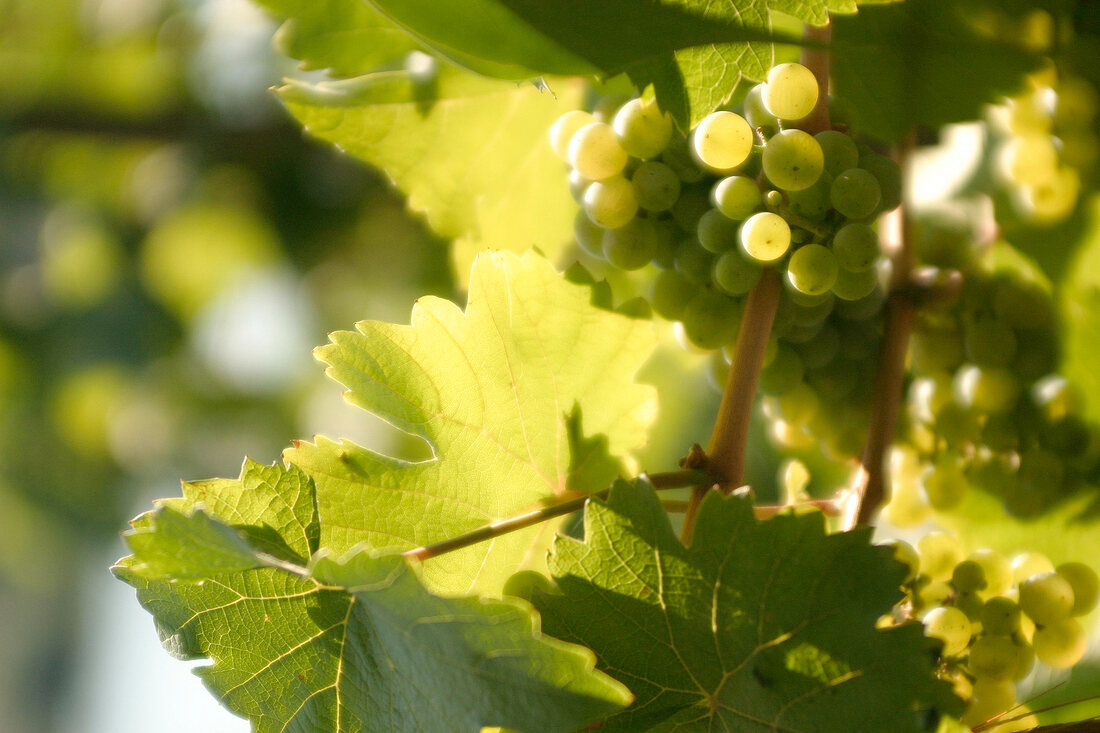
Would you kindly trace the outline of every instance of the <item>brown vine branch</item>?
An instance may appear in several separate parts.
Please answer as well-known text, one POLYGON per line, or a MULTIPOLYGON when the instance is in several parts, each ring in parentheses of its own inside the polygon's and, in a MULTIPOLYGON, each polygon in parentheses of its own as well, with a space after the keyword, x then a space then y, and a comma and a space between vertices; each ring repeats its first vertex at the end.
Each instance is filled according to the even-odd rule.
MULTIPOLYGON (((884 246, 890 256, 893 267, 884 317, 884 336, 880 347, 878 364, 873 392, 868 436, 859 466, 844 498, 845 509, 841 528, 848 531, 858 524, 867 524, 885 498, 885 454, 895 435, 903 390, 906 354, 915 318, 917 289, 913 287, 914 256, 911 227, 906 207, 903 203, 883 218, 884 246)), ((904 172, 913 144, 911 140, 896 150, 897 161, 904 172)))
MULTIPOLYGON (((402 553, 406 557, 417 559, 421 561, 460 549, 582 509, 591 497, 607 498, 609 489, 591 494, 584 494, 565 501, 535 509, 494 522, 464 534, 436 543, 415 548, 402 553)), ((709 479, 705 472, 694 470, 678 471, 648 475, 648 479, 655 489, 683 488, 696 485, 709 479)))

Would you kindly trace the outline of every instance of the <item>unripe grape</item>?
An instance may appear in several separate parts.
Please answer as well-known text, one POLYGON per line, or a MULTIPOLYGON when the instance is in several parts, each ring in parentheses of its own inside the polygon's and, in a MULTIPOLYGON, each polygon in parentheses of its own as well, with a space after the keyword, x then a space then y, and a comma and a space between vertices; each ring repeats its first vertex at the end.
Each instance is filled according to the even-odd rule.
POLYGON ((657 233, 652 221, 648 219, 632 219, 620 228, 605 230, 602 239, 602 248, 604 256, 613 266, 623 270, 633 270, 641 268, 650 262, 656 252, 657 244, 657 233))
POLYGON ((979 676, 973 684, 973 695, 969 701, 967 709, 961 719, 962 723, 969 726, 977 726, 1003 713, 1014 706, 1016 702, 1016 688, 1011 680, 996 680, 979 676))
POLYGON ((970 554, 968 558, 980 565, 984 573, 987 584, 986 588, 981 592, 982 598, 988 598, 993 596, 1002 595, 1012 586, 1012 574, 1010 562, 1002 554, 990 549, 980 549, 970 554))
POLYGON ((881 199, 879 207, 879 213, 892 210, 898 206, 902 200, 903 187, 901 170, 897 163, 887 156, 871 153, 860 158, 860 168, 869 171, 878 181, 880 187, 881 199))
POLYGON ((741 309, 739 304, 726 296, 711 290, 705 290, 698 293, 686 306, 680 318, 686 336, 697 347, 707 350, 717 349, 735 339, 739 325, 741 309))
POLYGON ((961 544, 954 536, 941 532, 931 532, 918 539, 917 549, 921 559, 920 572, 934 579, 945 579, 950 577, 954 568, 964 557, 964 552, 961 544))
MULTIPOLYGON (((950 584, 941 580, 932 580, 919 589, 917 593, 918 607, 933 608, 944 605, 952 596, 954 591, 950 584)), ((964 615, 965 618, 965 613, 958 611, 964 615)))
POLYGON ((859 163, 859 150, 854 140, 849 136, 841 132, 833 130, 826 130, 813 135, 823 149, 825 171, 835 177, 847 170, 857 168, 859 163))
POLYGON ((702 247, 695 238, 683 238, 678 246, 674 258, 674 267, 687 279, 700 285, 705 285, 709 282, 714 262, 714 255, 702 247))
MULTIPOLYGON (((937 510, 948 510, 958 505, 966 495, 969 485, 958 456, 950 452, 946 452, 931 466, 926 469, 921 478, 921 486, 930 505, 937 510)), ((976 587, 966 590, 977 590, 976 587)))
POLYGON ((747 259, 738 248, 723 253, 715 260, 712 278, 716 287, 731 295, 743 295, 749 292, 759 280, 763 271, 759 265, 747 259))
POLYGON ((1017 340, 1014 332, 1010 326, 1002 320, 988 317, 982 317, 967 325, 964 331, 964 344, 967 355, 971 361, 980 366, 1009 366, 1012 362, 1017 352, 1017 340))
POLYGON ((745 220, 761 207, 763 199, 758 185, 753 179, 743 176, 731 176, 722 179, 717 182, 712 190, 711 199, 715 207, 719 209, 725 216, 735 220, 745 220))
POLYGON ((725 110, 712 113, 703 119, 692 133, 691 142, 693 151, 698 161, 709 168, 718 171, 730 170, 744 163, 752 149, 754 135, 747 121, 739 115, 725 110))
POLYGON ((954 567, 951 582, 955 589, 962 593, 970 593, 985 589, 987 585, 984 572, 979 564, 971 560, 967 560, 954 567))
POLYGON ((1013 677, 1014 680, 1020 680, 1027 676, 1034 666, 1036 655, 1033 646, 1025 641, 1014 640, 1016 652, 1016 668, 1013 677))
POLYGON ((661 111, 655 101, 636 98, 625 103, 617 112, 612 123, 614 131, 618 136, 623 148, 632 156, 644 159, 654 158, 665 149, 673 133, 673 125, 671 119, 661 111))
POLYGON ((1042 134, 1032 134, 1013 138, 1002 150, 1001 171, 1012 183, 1041 184, 1054 175, 1058 165, 1058 154, 1050 137, 1042 134))
POLYGON ((586 190, 584 195, 583 208, 593 223, 606 229, 613 229, 623 226, 634 217, 638 209, 637 201, 632 184, 620 175, 608 179, 593 182, 586 190))
POLYGON ((670 167, 677 175, 683 183, 695 183, 703 180, 706 174, 699 166, 691 149, 691 143, 687 137, 675 132, 661 155, 661 161, 670 167))
POLYGON ((779 188, 789 191, 796 191, 808 188, 816 182, 824 170, 824 156, 819 143, 808 133, 795 129, 780 131, 770 139, 764 149, 762 161, 764 173, 771 182, 779 188))
POLYGON ((831 196, 832 176, 827 172, 823 172, 814 184, 802 190, 789 192, 788 197, 790 211, 811 221, 822 221, 832 210, 831 196))
POLYGON ((804 370, 800 357, 791 347, 781 344, 777 350, 776 355, 770 363, 761 370, 760 381, 760 388, 764 393, 774 395, 780 395, 794 388, 801 383, 804 370))
POLYGON ((1074 604, 1071 612, 1071 616, 1081 616, 1091 611, 1097 604, 1100 594, 1100 578, 1094 570, 1089 566, 1079 562, 1067 562, 1058 566, 1055 572, 1069 583, 1073 590, 1074 596, 1074 604))
POLYGON ((691 187, 682 187, 680 196, 670 210, 673 219, 684 232, 694 235, 697 229, 699 220, 705 212, 711 208, 706 191, 701 187, 693 186, 691 187))
POLYGON ((975 365, 965 365, 956 372, 954 383, 954 394, 959 405, 977 412, 993 415, 1002 415, 1008 413, 1015 407, 1020 390, 1020 385, 1013 373, 1007 369, 994 367, 979 367, 975 365))
POLYGON ((820 405, 820 401, 813 389, 801 381, 792 388, 776 398, 770 398, 775 400, 780 418, 795 424, 807 424, 815 417, 820 405))
POLYGON ((871 296, 879 285, 879 275, 877 269, 873 268, 857 272, 842 268, 838 269, 836 280, 832 289, 837 298, 851 302, 860 301, 871 296))
POLYGON ((841 227, 834 236, 832 246, 839 265, 844 269, 855 271, 863 271, 873 267, 880 254, 880 249, 878 235, 870 226, 857 222, 853 222, 841 227))
POLYGON ((621 174, 629 158, 611 127, 604 123, 592 122, 580 128, 573 136, 569 145, 569 161, 573 168, 590 180, 601 181, 621 174))
POLYGON ((1019 584, 1031 577, 1042 573, 1053 572, 1055 568, 1052 562, 1043 554, 1036 552, 1023 552, 1012 556, 1011 563, 1014 583, 1019 584))
POLYGON ((591 181, 583 176, 578 171, 572 170, 569 175, 569 183, 571 196, 578 204, 583 203, 583 197, 584 193, 591 181))
POLYGON ((982 608, 981 620, 986 633, 1009 636, 1020 630, 1021 611, 1017 603, 1010 599, 1003 596, 996 596, 988 600, 982 608))
POLYGON ((737 246, 738 240, 739 223, 727 217, 717 209, 710 209, 700 218, 697 229, 697 237, 703 248, 715 254, 720 254, 737 246))
POLYGON ((834 178, 830 191, 830 201, 836 210, 849 219, 863 219, 872 215, 878 208, 881 201, 881 191, 877 179, 868 171, 858 168, 854 168, 843 172, 834 178))
POLYGON ((648 161, 641 164, 634 172, 631 177, 631 181, 634 188, 639 207, 647 211, 658 212, 667 210, 675 204, 680 195, 680 179, 671 168, 661 162, 653 161, 648 161))
POLYGON ((791 241, 790 225, 780 216, 770 212, 762 212, 753 215, 742 224, 739 237, 742 249, 750 257, 759 262, 770 263, 779 259, 788 251, 791 241))
POLYGON ((1033 576, 1021 583, 1019 589, 1021 610, 1040 626, 1049 626, 1069 617, 1074 607, 1075 600, 1073 588, 1067 580, 1056 572, 1049 572, 1033 576))
POLYGON ((550 144, 556 156, 564 162, 569 163, 569 149, 570 143, 575 133, 584 126, 596 121, 592 115, 582 110, 572 110, 560 116, 551 127, 549 133, 550 144))
POLYGON ((574 237, 581 249, 586 253, 597 258, 603 258, 602 239, 604 229, 592 222, 587 213, 582 210, 578 212, 574 219, 574 237))
POLYGON ((906 575, 903 580, 902 584, 908 583, 916 577, 919 567, 919 556, 915 548, 907 542, 894 539, 883 544, 886 546, 891 547, 894 553, 894 559, 904 565, 907 569, 906 575))
POLYGON ((970 647, 968 662, 968 667, 976 676, 996 680, 1011 680, 1015 679, 1018 657, 1017 649, 1010 638, 1006 636, 984 635, 970 647))
POLYGON ((673 269, 669 269, 660 272, 654 280, 651 293, 651 303, 655 312, 662 317, 672 321, 679 320, 687 304, 699 291, 700 285, 689 280, 679 272, 673 269))
POLYGON ((611 124, 615 115, 624 104, 629 101, 630 97, 624 94, 610 94, 600 98, 593 108, 592 115, 597 121, 611 124))
POLYGON ((924 631, 926 636, 940 639, 943 643, 942 655, 946 657, 956 656, 962 653, 967 647, 971 638, 971 623, 966 614, 956 608, 940 606, 931 610, 923 617, 924 631))
POLYGON ((769 72, 762 94, 762 101, 770 113, 783 120, 798 120, 804 118, 812 111, 818 100, 819 92, 817 80, 812 71, 803 65, 795 63, 786 63, 774 66, 769 72))
POLYGON ((837 280, 838 270, 835 256, 831 250, 819 244, 808 244, 798 249, 792 254, 788 263, 787 278, 789 284, 797 291, 812 296, 828 293, 837 280))
POLYGON ((1072 618, 1066 618, 1043 627, 1036 631, 1033 640, 1033 645, 1036 657, 1045 664, 1053 668, 1062 669, 1071 667, 1078 663, 1084 656, 1087 646, 1086 634, 1078 621, 1072 618))
POLYGON ((761 83, 753 86, 746 95, 743 104, 744 116, 752 128, 761 128, 769 132, 773 132, 779 128, 779 122, 775 115, 770 112, 764 104, 763 95, 765 85, 761 83))
POLYGON ((901 528, 908 528, 918 526, 928 519, 931 513, 931 509, 915 483, 905 482, 894 482, 889 500, 883 507, 883 514, 890 523, 901 528))

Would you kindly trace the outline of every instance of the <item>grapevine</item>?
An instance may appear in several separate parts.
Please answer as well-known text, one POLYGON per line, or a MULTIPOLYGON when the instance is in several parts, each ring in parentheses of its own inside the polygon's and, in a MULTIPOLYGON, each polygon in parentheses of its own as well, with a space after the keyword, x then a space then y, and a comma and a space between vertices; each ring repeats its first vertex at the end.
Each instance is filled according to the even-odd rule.
POLYGON ((604 10, 583 11, 563 27, 554 11, 508 9, 518 41, 503 43, 490 15, 462 27, 449 6, 428 18, 409 5, 377 0, 378 20, 410 34, 438 59, 413 51, 402 68, 320 86, 290 84, 283 99, 309 131, 383 167, 433 225, 462 243, 494 243, 472 261, 466 307, 436 298, 418 300, 408 327, 365 320, 315 352, 350 401, 430 445, 430 460, 406 461, 325 436, 295 443, 273 467, 246 462, 239 479, 196 482, 132 522, 130 555, 114 569, 156 617, 167 645, 178 654, 213 658, 200 673, 218 698, 261 730, 447 730, 450 724, 523 730, 791 730, 1002 731, 1034 729, 1062 708, 1031 695, 1041 674, 1084 668, 1100 590, 1094 557, 967 536, 968 520, 991 497, 1011 527, 1094 500, 1100 475, 1100 431, 1064 362, 1064 313, 1054 284, 1012 246, 1012 237, 1079 218, 1094 183, 1096 92, 1057 52, 1057 25, 1041 44, 1003 18, 975 18, 952 31, 985 49, 994 30, 1018 45, 979 99, 952 99, 949 123, 982 117, 986 153, 957 201, 962 218, 919 206, 907 186, 931 130, 927 110, 911 110, 900 130, 853 85, 840 89, 871 35, 880 45, 890 24, 924 34, 928 2, 804 18, 801 58, 738 70, 750 83, 702 98, 698 86, 672 84, 653 59, 668 53, 682 78, 706 44, 769 48, 781 36, 663 4, 638 4, 636 23, 655 45, 602 44, 604 10), (636 378, 666 329, 719 392, 711 438, 678 435, 679 469, 639 462, 656 416, 657 391, 636 378), (541 110, 522 125, 524 161, 553 184, 541 190, 495 158, 509 140, 476 148, 496 166, 486 174, 450 139, 412 136, 417 163, 394 162, 386 143, 391 113, 438 132, 454 117, 486 123, 465 95, 483 93, 508 109, 541 110), (507 208, 545 203, 569 269, 563 278, 541 250, 553 244, 525 219, 500 252, 507 208), (779 477, 776 503, 749 480, 753 431, 764 435, 779 477), (257 654, 222 640, 259 615, 286 631, 257 654), (435 155, 470 177, 468 188, 421 173, 435 155), (431 713, 417 707, 435 685, 448 694, 431 713))

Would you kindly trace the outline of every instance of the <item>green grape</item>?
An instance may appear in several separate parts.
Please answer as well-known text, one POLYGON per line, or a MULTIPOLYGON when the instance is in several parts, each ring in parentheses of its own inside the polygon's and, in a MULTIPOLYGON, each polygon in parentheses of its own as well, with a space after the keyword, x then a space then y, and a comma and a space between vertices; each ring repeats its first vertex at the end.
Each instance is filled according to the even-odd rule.
POLYGON ((785 504, 792 504, 802 500, 806 497, 806 491, 811 479, 809 471, 803 462, 797 459, 787 459, 782 462, 777 473, 777 477, 783 500, 785 504))
POLYGON ((704 213, 699 220, 697 231, 697 237, 703 248, 715 254, 720 254, 736 247, 738 240, 739 223, 727 217, 719 209, 713 208, 704 213))
POLYGON ((830 324, 825 324, 814 338, 799 345, 797 350, 807 370, 817 370, 830 364, 837 356, 840 346, 840 338, 836 328, 830 324))
POLYGON ((632 219, 622 227, 606 230, 602 238, 602 248, 604 256, 613 266, 623 270, 632 270, 639 269, 651 261, 657 250, 657 233, 653 222, 648 219, 632 219))
POLYGON ((674 268, 687 279, 703 286, 709 282, 714 262, 714 255, 702 247, 694 237, 682 239, 677 248, 674 259, 674 268))
POLYGON ((966 560, 955 566, 952 573, 951 582, 954 588, 961 593, 973 593, 986 588, 987 584, 982 567, 976 562, 972 560, 966 560))
MULTIPOLYGON (((1021 639, 1014 641, 1016 653, 1016 668, 1012 678, 1015 680, 1021 680, 1027 676, 1034 666, 1036 656, 1033 645, 1021 639)), ((1036 727, 1038 723, 1034 723, 1018 730, 1031 730, 1031 728, 1036 727)))
POLYGON ((1062 669, 1071 667, 1081 661, 1087 648, 1087 639, 1084 630, 1076 619, 1066 618, 1044 626, 1036 631, 1033 640, 1033 644, 1036 657, 1051 668, 1062 669))
POLYGON ((1031 400, 1040 410, 1044 418, 1051 422, 1081 413, 1083 405, 1083 396, 1067 379, 1059 375, 1048 375, 1034 382, 1030 391, 1031 400))
POLYGON ((1006 636, 984 635, 970 647, 968 662, 968 667, 976 676, 996 680, 1014 680, 1017 667, 1017 650, 1011 639, 1006 636))
POLYGON ((969 701, 967 709, 960 720, 965 726, 977 726, 1000 715, 1014 706, 1016 702, 1016 688, 1011 680, 997 680, 979 676, 974 682, 972 696, 969 701))
POLYGON ((586 189, 590 185, 591 181, 583 176, 578 171, 572 170, 569 175, 569 183, 571 196, 578 204, 583 203, 583 196, 586 189))
POLYGON ((652 261, 662 269, 668 269, 674 267, 676 250, 681 233, 675 222, 670 219, 661 218, 653 220, 657 236, 657 248, 652 261))
POLYGON ((809 295, 821 295, 829 292, 837 280, 838 267, 835 256, 828 248, 818 244, 808 244, 795 251, 791 256, 788 263, 787 280, 791 287, 800 292, 809 295))
POLYGON ((808 188, 816 182, 824 170, 824 155, 818 142, 808 133, 795 129, 788 129, 778 133, 770 139, 764 149, 762 161, 763 170, 768 179, 777 187, 787 191, 796 191, 808 188))
MULTIPOLYGON (((848 359, 835 358, 823 367, 810 369, 806 374, 807 381, 815 390, 819 394, 833 401, 838 401, 846 398, 854 391, 858 377, 857 371, 853 369, 848 359)), ((806 346, 816 343, 816 339, 800 348, 799 353, 804 355, 806 346)))
POLYGON ((905 541, 894 539, 882 544, 893 549, 893 558, 906 567, 906 575, 902 582, 903 585, 910 582, 916 577, 919 567, 919 557, 915 548, 905 541))
POLYGON ((791 242, 789 225, 781 216, 768 212, 761 212, 750 217, 742 224, 739 237, 742 250, 755 261, 766 263, 776 262, 788 251, 791 242))
POLYGON ((907 393, 909 413, 912 418, 926 424, 932 424, 941 410, 953 401, 953 381, 951 375, 943 372, 938 372, 931 375, 918 377, 911 382, 907 393))
POLYGON ((590 114, 582 110, 572 110, 560 116, 552 125, 549 132, 551 147, 556 156, 564 162, 569 163, 569 148, 571 140, 578 130, 597 120, 590 114))
POLYGON ((813 135, 823 150, 825 171, 834 177, 839 175, 845 171, 858 167, 859 161, 859 150, 854 140, 849 136, 841 132, 833 130, 826 130, 813 135))
POLYGON ((1039 330, 1022 331, 1017 341, 1018 345, 1016 358, 1012 367, 1019 377, 1024 380, 1033 381, 1047 374, 1057 366, 1059 357, 1058 351, 1057 334, 1052 330, 1039 330))
POLYGON ((1067 580, 1056 572, 1048 572, 1030 577, 1019 585, 1019 606, 1038 625, 1047 626, 1068 618, 1074 608, 1075 600, 1073 588, 1067 580))
POLYGON ((735 168, 745 162, 752 149, 754 138, 753 131, 742 116, 726 111, 718 111, 710 114, 701 121, 692 133, 691 142, 696 159, 706 167, 716 171, 725 171, 735 168))
POLYGON ((979 317, 964 328, 964 346, 969 360, 980 366, 1009 366, 1016 355, 1017 347, 1017 339, 1011 327, 1004 321, 990 317, 979 317))
POLYGON ((794 326, 821 326, 832 311, 836 302, 835 296, 828 292, 815 295, 810 295, 794 290, 787 290, 791 304, 791 309, 794 326))
POLYGON ((864 223, 854 222, 847 224, 839 229, 834 236, 832 244, 833 251, 841 268, 855 272, 867 270, 873 267, 880 255, 880 248, 878 236, 872 228, 864 223))
MULTIPOLYGON (((878 283, 878 274, 876 270, 875 275, 875 286, 870 293, 862 297, 850 301, 843 299, 837 303, 835 310, 840 318, 850 321, 866 321, 872 319, 881 313, 886 298, 884 290, 878 283)), ((845 290, 850 294, 856 292, 855 285, 860 283, 847 282, 845 290)), ((838 291, 834 285, 834 294, 838 291)))
POLYGON ((964 552, 961 543, 951 535, 941 532, 932 532, 921 537, 917 544, 917 549, 921 559, 920 568, 921 573, 933 579, 946 579, 950 577, 955 566, 964 559, 964 552))
POLYGON ((618 110, 631 98, 624 94, 611 94, 602 97, 595 105, 592 112, 593 117, 598 121, 610 124, 618 110))
POLYGON ((1056 222, 1066 218, 1071 214, 1077 202, 1081 186, 1080 176, 1075 169, 1064 167, 1053 171, 1050 177, 1037 184, 1024 189, 1024 206, 1029 209, 1032 217, 1039 222, 1056 222))
POLYGON ((753 179, 743 176, 729 176, 718 181, 713 188, 711 194, 711 200, 715 207, 728 217, 735 220, 745 220, 761 207, 763 199, 759 186, 753 179))
POLYGON ((1036 552, 1024 552, 1014 555, 1011 561, 1014 583, 1018 584, 1023 582, 1029 577, 1043 573, 1051 572, 1055 570, 1053 563, 1043 554, 1036 552))
POLYGON ((1018 476, 1018 482, 1024 490, 1033 490, 1041 496, 1055 495, 1059 492, 1065 476, 1065 468, 1062 459, 1051 451, 1041 447, 1033 447, 1021 452, 1018 476))
POLYGON ((839 268, 832 289, 837 298, 847 301, 861 301, 872 296, 879 285, 879 274, 876 268, 872 268, 858 272, 839 268))
MULTIPOLYGON (((882 512, 886 519, 892 524, 900 528, 909 528, 918 526, 929 518, 931 510, 915 483, 894 481, 889 500, 884 506, 882 512)), ((943 584, 949 594, 950 588, 943 584)))
POLYGON ((554 591, 554 583, 540 572, 529 570, 523 570, 514 574, 507 579, 502 590, 503 595, 515 597, 531 601, 536 591, 546 594, 554 591))
POLYGON ((820 406, 820 401, 813 389, 804 382, 800 382, 793 387, 777 397, 776 401, 780 417, 791 424, 807 424, 815 417, 820 406))
POLYGON ((800 357, 792 348, 781 343, 777 350, 775 358, 767 366, 762 369, 760 377, 760 387, 766 394, 779 395, 795 388, 802 380, 804 369, 800 357))
POLYGON ((946 657, 957 656, 966 650, 971 638, 971 623, 966 614, 956 608, 940 606, 932 609, 922 618, 925 636, 938 639, 943 642, 942 654, 946 657))
POLYGON ((753 129, 759 128, 769 132, 773 132, 779 129, 779 120, 767 108, 763 101, 764 84, 760 83, 753 86, 746 95, 743 102, 744 116, 753 129))
POLYGON ((1100 578, 1090 566, 1079 562, 1068 562, 1057 566, 1056 572, 1070 584, 1074 593, 1074 603, 1070 616, 1081 616, 1091 611, 1095 607, 1100 599, 1100 578))
POLYGON ((985 414, 1004 414, 1009 412, 1015 407, 1020 390, 1020 385, 1011 371, 1000 368, 985 368, 972 365, 964 365, 956 373, 954 381, 954 391, 956 399, 961 406, 985 414))
POLYGON ((756 285, 762 274, 762 268, 757 264, 750 261, 741 254, 739 250, 735 249, 724 252, 718 256, 714 263, 712 278, 715 285, 723 291, 731 295, 743 295, 747 293, 756 285))
POLYGON ((659 272, 653 282, 650 300, 655 312, 662 317, 671 321, 679 320, 687 304, 700 291, 700 285, 686 278, 676 270, 669 269, 659 272))
POLYGON ((964 350, 960 334, 956 327, 948 328, 937 328, 929 326, 918 326, 912 334, 910 341, 909 357, 914 370, 921 373, 952 372, 961 364, 964 358, 964 350))
POLYGON ((1052 321, 1052 305, 1050 296, 1037 285, 1020 281, 1005 279, 996 284, 993 297, 993 310, 997 317, 1015 329, 1035 329, 1047 326, 1052 321))
POLYGON ((1010 599, 1003 596, 991 597, 984 605, 981 614, 981 622, 986 633, 1009 636, 1020 630, 1021 611, 1017 603, 1010 599))
POLYGON ((640 208, 652 212, 658 212, 670 209, 676 202, 679 197, 681 188, 680 179, 670 167, 660 162, 654 161, 647 161, 638 166, 631 178, 637 200, 640 208))
POLYGON ((736 338, 740 320, 741 310, 739 303, 721 294, 711 290, 703 290, 688 302, 683 311, 680 318, 686 337, 698 348, 709 350, 719 348, 736 338))
POLYGON ((1012 573, 1011 566, 1007 558, 992 549, 979 549, 971 554, 967 559, 976 562, 983 570, 987 584, 981 595, 985 598, 1002 595, 1012 587, 1012 573))
POLYGON ((594 182, 585 190, 583 208, 593 223, 606 229, 613 229, 623 226, 633 219, 639 208, 632 184, 620 175, 604 180, 594 182))
POLYGON ((603 258, 602 241, 604 229, 594 223, 583 210, 578 212, 574 219, 574 236, 578 244, 583 251, 591 256, 598 258, 603 258))
POLYGON ((937 510, 948 510, 958 505, 966 495, 969 488, 969 483, 962 468, 961 460, 951 452, 946 452, 937 459, 936 463, 926 469, 921 479, 921 486, 930 505, 937 510))
POLYGON ((578 129, 569 143, 569 162, 580 174, 593 181, 601 181, 622 173, 629 157, 619 142, 614 132, 608 124, 597 122, 592 122, 578 129))
POLYGON ((903 188, 902 173, 900 168, 896 162, 887 156, 871 153, 860 158, 860 168, 869 171, 879 182, 881 198, 879 208, 879 213, 890 211, 897 207, 902 201, 903 188))
POLYGON ((1020 184, 1041 184, 1053 176, 1058 166, 1058 154, 1053 140, 1049 135, 1039 134, 1014 136, 1001 151, 1001 172, 1009 181, 1020 184))
POLYGON ((697 229, 699 221, 703 214, 711 208, 708 199, 706 190, 700 187, 683 187, 679 197, 670 210, 673 219, 682 230, 693 235, 697 229))
POLYGON ((762 94, 762 100, 767 110, 776 117, 782 120, 799 120, 807 116, 814 108, 817 103, 819 95, 818 82, 812 71, 799 63, 785 63, 774 66, 769 72, 762 94))
POLYGON ((699 167, 694 158, 688 138, 678 133, 674 133, 667 146, 661 155, 661 161, 670 167, 684 183, 696 183, 702 181, 706 176, 705 172, 699 167))
POLYGON ((622 147, 632 156, 643 159, 651 159, 660 154, 666 147, 673 133, 673 125, 671 119, 661 111, 655 101, 636 98, 627 102, 616 112, 612 124, 614 131, 618 136, 622 147))
MULTIPOLYGON (((916 607, 932 610, 947 603, 954 593, 953 588, 946 582, 939 580, 932 580, 917 589, 916 607)), ((952 608, 951 610, 959 612, 967 621, 968 635, 972 629, 972 625, 965 613, 957 609, 952 608)))
POLYGON ((830 198, 833 208, 849 219, 863 219, 872 215, 878 208, 881 201, 881 191, 878 181, 872 173, 859 168, 847 170, 835 177, 830 192, 830 198))
POLYGON ((833 178, 829 173, 823 172, 814 184, 802 190, 790 192, 788 196, 790 209, 796 214, 812 221, 821 221, 832 209, 832 205, 830 195, 833 178))

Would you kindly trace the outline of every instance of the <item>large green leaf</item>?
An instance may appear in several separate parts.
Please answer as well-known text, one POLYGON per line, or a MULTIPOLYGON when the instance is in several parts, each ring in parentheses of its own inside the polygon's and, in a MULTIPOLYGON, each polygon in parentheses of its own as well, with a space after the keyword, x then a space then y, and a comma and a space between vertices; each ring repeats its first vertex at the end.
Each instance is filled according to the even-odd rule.
POLYGON ((969 2, 944 3, 939 0, 908 0, 901 4, 863 9, 858 15, 836 18, 833 33, 832 71, 837 94, 846 100, 860 131, 888 141, 901 141, 918 125, 938 127, 944 124, 980 118, 983 105, 1020 90, 1024 75, 1038 68, 1041 57, 1013 43, 980 34, 966 17, 969 2))
POLYGON ((901 598, 899 585, 905 573, 886 549, 869 545, 869 530, 827 535, 821 515, 785 515, 763 522, 755 520, 749 499, 712 494, 702 503, 692 545, 686 548, 675 536, 651 486, 618 482, 606 503, 592 501, 585 513, 584 542, 563 538, 556 542, 550 565, 561 594, 534 594, 547 634, 589 645, 598 655, 600 668, 627 684, 637 696, 635 705, 602 725, 601 731, 681 730, 903 732, 926 730, 928 709, 957 712, 962 705, 936 676, 919 623, 876 631, 876 619, 901 598))
MULTIPOLYGON (((354 332, 335 332, 316 355, 329 365, 328 374, 348 388, 346 399, 431 444, 435 459, 412 464, 374 453, 348 442, 324 439, 298 444, 284 456, 316 481, 322 546, 341 552, 365 540, 371 546, 408 548, 447 539, 572 491, 603 490, 621 469, 617 463, 599 459, 582 436, 606 436, 608 452, 619 458, 642 445, 655 410, 655 391, 632 380, 655 346, 652 324, 593 307, 590 288, 568 283, 540 256, 498 253, 479 256, 472 273, 466 312, 449 301, 428 297, 417 301, 410 326, 361 321, 354 332)), ((553 527, 546 525, 510 534, 428 562, 423 575, 430 588, 449 593, 498 592, 504 580, 518 568, 542 565, 553 527)))
POLYGON ((367 72, 421 46, 412 37, 362 0, 255 0, 259 4, 285 20, 276 37, 276 43, 280 51, 301 61, 304 70, 325 69, 333 76, 351 76, 367 72))
POLYGON ((486 248, 519 251, 536 248, 555 260, 572 244, 572 221, 577 208, 568 191, 565 165, 555 157, 549 145, 548 130, 557 117, 580 104, 584 84, 577 80, 553 82, 554 92, 534 86, 484 78, 441 64, 437 76, 427 81, 407 72, 378 73, 352 80, 309 85, 294 82, 280 89, 281 98, 310 134, 333 143, 349 153, 382 169, 407 197, 410 209, 425 215, 430 226, 445 237, 458 238, 454 254, 456 272, 465 274, 476 252, 486 248))
MULTIPOLYGON (((440 598, 427 593, 403 559, 354 552, 339 562, 319 555, 311 572, 268 568, 210 575, 199 582, 182 582, 172 574, 155 577, 136 573, 134 557, 123 559, 113 571, 137 589, 140 603, 153 614, 164 645, 174 655, 182 659, 210 658, 213 663, 196 670, 213 694, 232 711, 251 720, 256 733, 364 731, 468 731, 475 733, 484 725, 502 725, 525 731, 569 730, 617 710, 631 701, 628 690, 593 669, 594 659, 590 651, 541 636, 532 608, 522 602, 440 598)), ((179 541, 174 528, 157 523, 142 536, 174 548, 179 541)))

